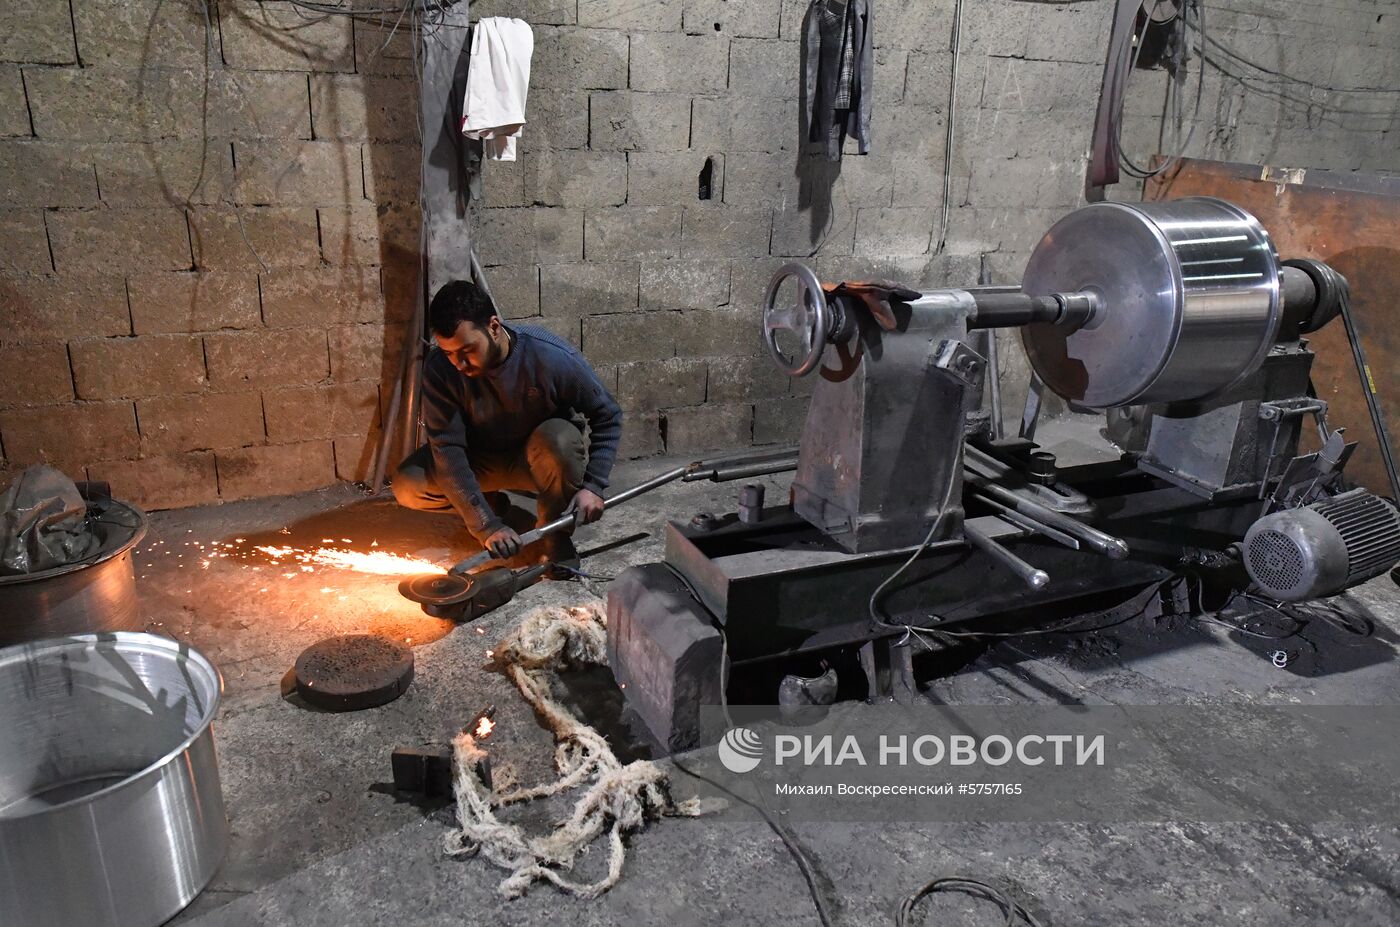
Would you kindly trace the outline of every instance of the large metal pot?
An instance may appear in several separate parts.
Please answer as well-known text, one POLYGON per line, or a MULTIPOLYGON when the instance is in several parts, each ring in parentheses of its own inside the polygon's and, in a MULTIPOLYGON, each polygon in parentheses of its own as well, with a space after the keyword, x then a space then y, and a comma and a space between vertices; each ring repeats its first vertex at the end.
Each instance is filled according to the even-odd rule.
POLYGON ((47 640, 0 650, 0 924, 30 927, 156 927, 180 911, 206 886, 225 854, 228 834, 211 729, 223 689, 220 674, 204 656, 177 641, 142 633, 118 632, 47 640))
POLYGON ((28 574, 0 576, 0 647, 63 635, 104 631, 141 630, 142 624, 137 605, 132 550, 146 534, 146 518, 141 511, 125 503, 105 497, 90 500, 92 516, 89 522, 102 540, 98 553, 82 561, 28 574))

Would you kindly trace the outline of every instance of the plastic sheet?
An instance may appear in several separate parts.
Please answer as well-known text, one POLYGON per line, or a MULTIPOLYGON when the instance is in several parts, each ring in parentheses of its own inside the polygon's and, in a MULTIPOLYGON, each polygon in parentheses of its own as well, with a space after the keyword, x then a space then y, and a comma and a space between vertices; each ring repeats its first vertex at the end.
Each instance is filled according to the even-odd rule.
POLYGON ((36 465, 27 469, 0 499, 0 574, 7 575, 34 573, 79 561, 98 552, 101 542, 88 523, 86 502, 74 482, 55 468, 45 465, 36 465))

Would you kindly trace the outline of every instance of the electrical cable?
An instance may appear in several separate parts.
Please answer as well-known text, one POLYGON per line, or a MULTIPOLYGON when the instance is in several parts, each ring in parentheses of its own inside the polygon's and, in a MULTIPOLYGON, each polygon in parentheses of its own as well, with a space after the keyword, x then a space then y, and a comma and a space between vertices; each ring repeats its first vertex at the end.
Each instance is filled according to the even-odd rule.
POLYGON ((995 903, 1002 909, 1004 916, 1003 927, 1014 927, 1018 918, 1031 927, 1042 927, 1041 922, 1003 889, 979 879, 960 876, 942 876, 928 882, 904 899, 894 918, 896 927, 907 927, 918 902, 928 895, 944 892, 959 892, 969 894, 995 903))
POLYGON ((952 168, 952 158, 954 142, 960 55, 963 0, 955 0, 954 4, 950 51, 951 55, 950 82, 944 144, 944 159, 942 185, 942 200, 939 236, 932 253, 936 255, 941 254, 946 245, 950 222, 952 168))
MULTIPOLYGON (((1204 0, 1188 0, 1182 11, 1182 34, 1190 27, 1186 12, 1194 9, 1196 17, 1198 72, 1196 97, 1189 129, 1177 148, 1177 153, 1151 169, 1140 166, 1127 156, 1122 147, 1122 99, 1117 102, 1115 149, 1118 153, 1120 165, 1126 173, 1139 179, 1146 179, 1164 173, 1181 160, 1194 137, 1197 126, 1203 97, 1205 60, 1204 44, 1206 35, 1204 9, 1204 0)), ((1175 79, 1169 83, 1170 103, 1176 124, 1175 135, 1181 139, 1183 120, 1180 99, 1180 90, 1175 79)), ((1138 67, 1146 31, 1151 22, 1150 13, 1141 33, 1135 37, 1135 48, 1128 70, 1128 76, 1138 67)), ((1183 52, 1182 60, 1178 66, 1184 68, 1190 57, 1183 52)), ((1156 0, 1153 6, 1154 11, 1165 0, 1156 0)), ((1127 77, 1120 94, 1126 95, 1127 77)))

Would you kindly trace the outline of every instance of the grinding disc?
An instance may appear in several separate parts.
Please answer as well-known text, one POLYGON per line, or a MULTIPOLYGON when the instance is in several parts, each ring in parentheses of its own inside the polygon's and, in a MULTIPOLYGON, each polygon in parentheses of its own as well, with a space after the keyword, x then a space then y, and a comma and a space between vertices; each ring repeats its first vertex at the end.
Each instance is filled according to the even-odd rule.
POLYGON ((441 606, 460 603, 469 597, 474 583, 471 578, 452 574, 427 573, 407 577, 401 581, 398 588, 401 595, 410 600, 424 605, 441 606))
POLYGON ((294 669, 297 691, 310 704, 330 711, 349 711, 375 707, 393 701, 406 691, 413 679, 414 657, 409 647, 376 635, 347 635, 328 638, 310 646, 297 658, 294 669))

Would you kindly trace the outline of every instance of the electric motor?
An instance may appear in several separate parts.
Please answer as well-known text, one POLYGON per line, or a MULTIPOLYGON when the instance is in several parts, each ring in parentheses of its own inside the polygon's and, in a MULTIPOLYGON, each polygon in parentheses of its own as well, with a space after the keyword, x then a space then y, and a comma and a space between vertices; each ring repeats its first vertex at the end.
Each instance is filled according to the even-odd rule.
POLYGON ((1248 573, 1264 594, 1279 601, 1298 601, 1331 595, 1383 573, 1400 559, 1400 514, 1391 503, 1363 489, 1356 489, 1317 503, 1273 513, 1259 519, 1249 529, 1243 543, 1243 558, 1248 573))

